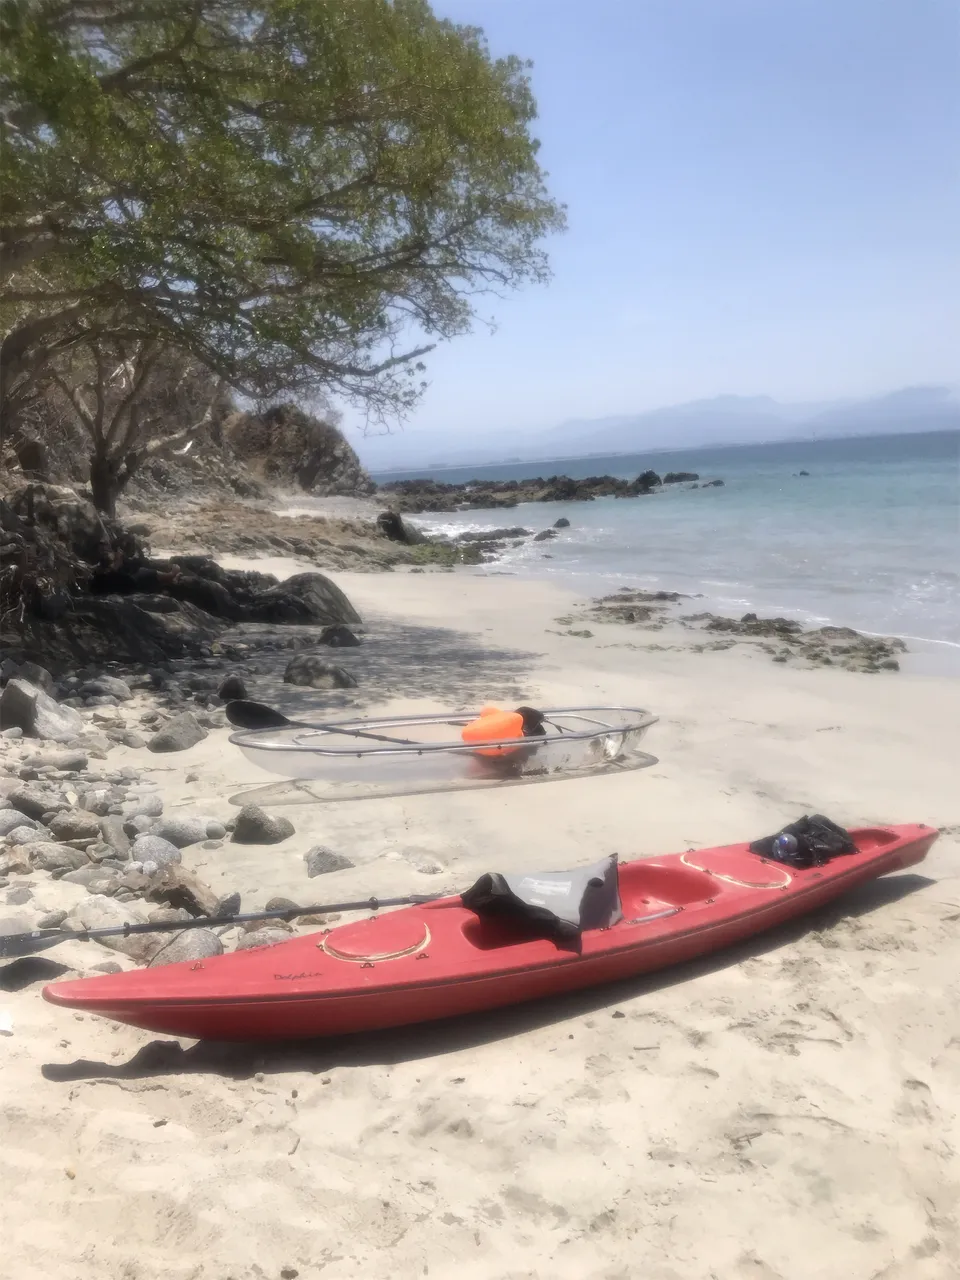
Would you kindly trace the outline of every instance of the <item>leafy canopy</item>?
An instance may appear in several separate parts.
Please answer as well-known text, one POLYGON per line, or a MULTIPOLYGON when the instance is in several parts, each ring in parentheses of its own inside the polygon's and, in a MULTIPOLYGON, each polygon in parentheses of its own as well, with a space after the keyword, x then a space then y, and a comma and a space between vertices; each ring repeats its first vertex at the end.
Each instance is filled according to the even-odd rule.
POLYGON ((482 32, 438 19, 424 0, 0 0, 0 98, 1 104, 0 308, 6 334, 1 350, 8 394, 71 344, 157 338, 197 358, 240 390, 257 396, 317 385, 390 411, 415 400, 417 360, 438 337, 449 338, 469 328, 477 295, 547 278, 542 238, 563 226, 563 212, 548 196, 530 129, 536 113, 524 62, 490 57, 482 32))

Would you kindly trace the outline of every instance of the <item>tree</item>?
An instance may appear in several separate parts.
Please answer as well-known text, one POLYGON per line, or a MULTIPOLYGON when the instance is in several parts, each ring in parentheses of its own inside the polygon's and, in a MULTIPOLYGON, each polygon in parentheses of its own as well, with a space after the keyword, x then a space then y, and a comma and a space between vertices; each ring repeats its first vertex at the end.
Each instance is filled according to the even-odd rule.
POLYGON ((90 487, 97 509, 115 519, 117 500, 137 470, 150 461, 180 449, 187 450, 201 431, 227 408, 220 381, 194 359, 161 346, 157 340, 124 342, 119 340, 74 347, 68 368, 49 369, 49 380, 75 414, 90 441, 90 487))
POLYGON ((14 416, 19 393, 65 352, 92 343, 170 343, 244 393, 259 396, 317 388, 362 401, 375 413, 404 411, 422 391, 420 359, 435 343, 468 330, 479 295, 547 278, 542 238, 563 226, 563 211, 548 196, 531 131, 535 108, 524 62, 490 57, 482 32, 438 19, 422 0, 74 0, 0 0, 0 88, 2 143, 0 411, 14 416))

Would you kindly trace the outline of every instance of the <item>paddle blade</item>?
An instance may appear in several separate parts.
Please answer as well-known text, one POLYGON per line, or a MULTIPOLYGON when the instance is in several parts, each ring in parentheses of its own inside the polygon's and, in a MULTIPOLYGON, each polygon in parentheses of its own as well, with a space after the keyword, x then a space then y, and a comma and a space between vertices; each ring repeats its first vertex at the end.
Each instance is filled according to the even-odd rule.
POLYGON ((227 703, 225 710, 226 717, 229 723, 239 728, 255 730, 286 727, 291 723, 288 718, 278 711, 261 703, 247 700, 234 700, 227 703))
POLYGON ((13 959, 40 953, 66 940, 70 935, 51 936, 47 934, 29 933, 0 936, 0 960, 13 959))

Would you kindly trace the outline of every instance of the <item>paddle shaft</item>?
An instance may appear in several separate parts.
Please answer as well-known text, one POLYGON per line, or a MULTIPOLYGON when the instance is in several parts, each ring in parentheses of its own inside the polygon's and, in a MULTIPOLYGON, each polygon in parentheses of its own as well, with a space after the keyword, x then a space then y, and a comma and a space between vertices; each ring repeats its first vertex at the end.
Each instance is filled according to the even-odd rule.
POLYGON ((333 724, 313 724, 289 718, 274 708, 250 700, 234 700, 227 704, 226 712, 227 718, 235 726, 253 730, 273 728, 297 728, 318 732, 329 732, 391 744, 412 746, 420 745, 409 739, 397 738, 333 724))
POLYGON ((375 897, 359 901, 322 904, 293 908, 230 915, 198 917, 189 920, 134 923, 96 928, 74 932, 60 929, 42 929, 19 934, 0 936, 0 958, 30 954, 31 949, 42 950, 58 943, 70 940, 88 941, 111 937, 125 937, 143 934, 174 932, 206 927, 219 927, 274 919, 291 920, 300 916, 359 910, 376 911, 381 908, 408 905, 420 905, 448 895, 438 893, 379 899, 375 897))

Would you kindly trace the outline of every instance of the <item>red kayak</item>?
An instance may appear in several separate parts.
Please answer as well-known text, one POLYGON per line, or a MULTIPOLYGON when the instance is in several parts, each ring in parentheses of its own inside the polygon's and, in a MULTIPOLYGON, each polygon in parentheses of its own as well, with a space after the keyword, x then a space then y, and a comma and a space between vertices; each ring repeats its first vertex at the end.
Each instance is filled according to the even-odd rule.
POLYGON ((198 961, 51 984, 42 992, 48 1001, 151 1030, 185 1037, 236 1040, 295 1039, 337 1035, 427 1021, 514 1004, 659 970, 719 949, 815 909, 857 885, 923 861, 939 832, 922 824, 852 831, 857 853, 838 857, 822 867, 799 870, 758 856, 741 844, 624 863, 618 869, 623 918, 611 928, 584 931, 579 954, 544 938, 534 938, 516 922, 474 914, 455 896, 361 920, 281 944, 198 961))

